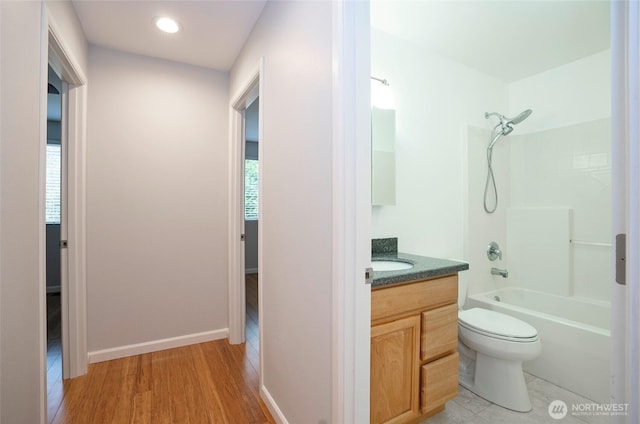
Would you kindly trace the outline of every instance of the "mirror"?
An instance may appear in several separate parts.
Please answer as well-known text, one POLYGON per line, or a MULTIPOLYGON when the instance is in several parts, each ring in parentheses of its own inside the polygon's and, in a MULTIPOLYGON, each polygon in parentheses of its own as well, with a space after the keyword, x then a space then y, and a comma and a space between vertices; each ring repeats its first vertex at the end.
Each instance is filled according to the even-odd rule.
POLYGON ((376 206, 395 205, 396 200, 395 155, 395 110, 391 109, 383 109, 373 105, 371 118, 372 122, 372 205, 376 206))

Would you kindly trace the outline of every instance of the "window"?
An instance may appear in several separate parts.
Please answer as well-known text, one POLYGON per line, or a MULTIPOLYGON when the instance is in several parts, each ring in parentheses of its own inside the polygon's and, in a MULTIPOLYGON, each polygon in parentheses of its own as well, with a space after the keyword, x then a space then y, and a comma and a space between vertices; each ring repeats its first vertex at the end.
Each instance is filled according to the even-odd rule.
POLYGON ((46 151, 46 186, 45 211, 47 224, 60 224, 61 220, 61 145, 47 144, 46 151))
POLYGON ((259 215, 258 210, 258 160, 246 159, 245 162, 245 220, 258 220, 259 215))

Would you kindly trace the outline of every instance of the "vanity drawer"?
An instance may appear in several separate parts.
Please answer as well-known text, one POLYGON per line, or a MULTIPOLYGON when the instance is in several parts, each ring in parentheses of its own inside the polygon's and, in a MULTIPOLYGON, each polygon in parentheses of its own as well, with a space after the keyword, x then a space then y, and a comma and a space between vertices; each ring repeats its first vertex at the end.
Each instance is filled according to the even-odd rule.
POLYGON ((457 322, 458 314, 457 302, 449 305, 426 311, 422 313, 421 322, 421 360, 425 361, 457 351, 458 331, 458 326, 457 322))
POLYGON ((458 393, 458 353, 457 352, 421 366, 421 412, 426 415, 431 411, 442 406, 448 401, 456 397, 458 393))
POLYGON ((375 321, 386 317, 403 314, 414 311, 430 309, 457 302, 458 279, 457 274, 438 278, 390 287, 385 287, 372 290, 371 295, 371 320, 375 321))

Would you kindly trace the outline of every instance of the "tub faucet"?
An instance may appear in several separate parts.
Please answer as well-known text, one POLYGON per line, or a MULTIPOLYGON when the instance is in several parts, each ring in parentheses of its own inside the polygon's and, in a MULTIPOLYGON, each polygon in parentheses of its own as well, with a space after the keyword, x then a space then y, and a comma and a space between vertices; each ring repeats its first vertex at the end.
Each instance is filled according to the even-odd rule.
POLYGON ((494 275, 499 275, 503 277, 503 278, 507 278, 508 276, 508 270, 504 269, 501 269, 493 267, 491 269, 491 274, 494 275))

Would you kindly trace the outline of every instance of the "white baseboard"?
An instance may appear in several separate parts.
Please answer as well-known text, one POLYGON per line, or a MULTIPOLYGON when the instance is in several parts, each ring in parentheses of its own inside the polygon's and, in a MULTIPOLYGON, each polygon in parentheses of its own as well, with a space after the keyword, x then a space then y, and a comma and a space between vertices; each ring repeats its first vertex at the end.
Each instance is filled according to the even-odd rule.
POLYGON ((163 350, 211 341, 222 339, 228 337, 228 328, 164 339, 101 350, 88 353, 89 363, 95 363, 163 350))
POLYGON ((47 294, 56 293, 60 293, 61 291, 61 286, 59 285, 55 285, 57 286, 46 286, 46 292, 47 294))
POLYGON ((258 268, 249 268, 245 269, 245 274, 251 274, 258 273, 258 268))
POLYGON ((278 424, 288 424, 288 422, 283 414, 266 388, 263 385, 260 389, 260 394, 262 399, 269 410, 272 416, 278 424))

